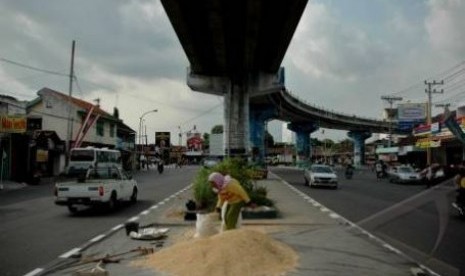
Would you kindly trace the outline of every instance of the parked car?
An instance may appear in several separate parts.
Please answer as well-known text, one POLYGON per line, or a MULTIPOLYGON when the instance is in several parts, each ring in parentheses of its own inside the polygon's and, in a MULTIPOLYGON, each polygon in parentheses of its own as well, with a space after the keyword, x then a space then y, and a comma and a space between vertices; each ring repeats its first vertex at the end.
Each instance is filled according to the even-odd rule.
POLYGON ((203 162, 203 166, 206 168, 211 168, 217 165, 220 161, 219 159, 215 158, 205 158, 203 162))
POLYGON ((388 173, 389 181, 392 183, 418 183, 420 182, 422 178, 420 174, 421 173, 416 172, 412 167, 408 166, 394 166, 388 173))
POLYGON ((77 178, 73 178, 67 181, 55 184, 55 205, 67 206, 70 212, 74 213, 78 211, 77 206, 81 205, 88 206, 103 205, 112 210, 121 201, 128 201, 134 204, 137 200, 138 190, 137 182, 117 167, 111 168, 96 168, 88 169, 86 173, 81 175, 77 178))
POLYGON ((304 170, 305 185, 312 187, 319 186, 332 188, 337 189, 338 187, 338 178, 335 172, 331 166, 325 165, 315 164, 304 170))
MULTIPOLYGON (((441 182, 441 181, 445 180, 446 177, 445 172, 443 166, 437 163, 434 163, 430 165, 432 174, 432 177, 430 185, 436 185, 436 184, 441 182)), ((419 173, 423 181, 427 181, 428 171, 429 171, 429 167, 427 167, 420 171, 419 173)))

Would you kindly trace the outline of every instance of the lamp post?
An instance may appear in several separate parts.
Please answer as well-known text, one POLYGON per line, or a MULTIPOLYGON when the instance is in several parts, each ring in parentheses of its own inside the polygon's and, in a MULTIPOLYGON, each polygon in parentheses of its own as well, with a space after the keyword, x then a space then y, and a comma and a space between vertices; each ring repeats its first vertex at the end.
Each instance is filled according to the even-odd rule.
POLYGON ((138 134, 139 132, 138 140, 138 144, 141 145, 141 140, 142 134, 141 136, 142 121, 144 116, 150 113, 154 112, 158 112, 158 110, 156 109, 152 109, 154 110, 150 110, 143 113, 140 118, 139 127, 138 134))

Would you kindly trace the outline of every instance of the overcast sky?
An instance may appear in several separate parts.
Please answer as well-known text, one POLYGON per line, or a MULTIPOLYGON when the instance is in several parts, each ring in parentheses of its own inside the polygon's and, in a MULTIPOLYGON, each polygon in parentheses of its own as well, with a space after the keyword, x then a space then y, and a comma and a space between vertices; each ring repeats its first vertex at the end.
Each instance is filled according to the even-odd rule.
MULTIPOLYGON (((8 63, 4 59, 69 75, 71 44, 76 39, 75 72, 78 81, 73 90, 73 96, 89 101, 100 97, 102 108, 111 113, 115 106, 119 108, 121 117, 125 123, 137 131, 140 117, 145 111, 158 108, 159 112, 144 116, 150 143, 154 141, 154 131, 171 131, 174 137, 172 142, 177 144, 178 125, 184 132, 196 126, 200 132, 210 132, 212 126, 223 123, 222 98, 191 91, 186 84, 186 69, 188 61, 163 8, 159 1, 133 0, 83 0, 79 1, 61 0, 1 0, 0 5, 0 94, 13 96, 20 100, 30 100, 37 96, 36 92, 45 86, 68 94, 68 79, 64 76, 48 74, 31 70, 8 63)), ((339 112, 378 119, 382 119, 382 109, 389 105, 381 100, 382 95, 400 96, 413 102, 426 102, 424 80, 446 80, 444 94, 434 94, 433 101, 437 103, 453 103, 452 109, 465 100, 465 0, 322 0, 309 1, 282 65, 286 68, 286 86, 293 94, 309 103, 339 112)), ((339 140, 346 138, 344 131, 316 131, 315 137, 339 140)), ((435 108, 433 114, 441 111, 435 108)), ((270 128, 273 132, 275 123, 270 128)))

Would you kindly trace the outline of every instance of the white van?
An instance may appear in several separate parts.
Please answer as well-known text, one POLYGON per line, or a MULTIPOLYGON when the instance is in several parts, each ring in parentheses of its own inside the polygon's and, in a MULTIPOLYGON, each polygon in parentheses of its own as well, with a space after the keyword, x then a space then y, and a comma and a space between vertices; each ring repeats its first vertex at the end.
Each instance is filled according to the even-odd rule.
POLYGON ((101 168, 116 167, 122 170, 122 166, 121 151, 104 148, 86 147, 84 148, 75 148, 71 149, 70 153, 69 162, 67 170, 67 174, 70 175, 78 174, 81 172, 86 172, 90 168, 101 168))

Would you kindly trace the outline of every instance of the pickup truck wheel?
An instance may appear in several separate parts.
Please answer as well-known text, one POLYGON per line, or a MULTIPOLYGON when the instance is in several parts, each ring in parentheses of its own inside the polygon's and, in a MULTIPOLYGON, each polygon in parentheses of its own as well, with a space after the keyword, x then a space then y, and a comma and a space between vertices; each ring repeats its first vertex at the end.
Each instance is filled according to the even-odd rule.
POLYGON ((138 192, 137 188, 133 188, 133 190, 132 194, 130 198, 130 203, 135 204, 137 201, 138 192))
POLYGON ((107 206, 109 210, 113 210, 115 209, 117 204, 116 193, 113 192, 107 204, 107 206))
POLYGON ((72 214, 76 214, 78 210, 78 208, 72 205, 69 205, 67 206, 70 213, 72 214))

